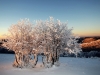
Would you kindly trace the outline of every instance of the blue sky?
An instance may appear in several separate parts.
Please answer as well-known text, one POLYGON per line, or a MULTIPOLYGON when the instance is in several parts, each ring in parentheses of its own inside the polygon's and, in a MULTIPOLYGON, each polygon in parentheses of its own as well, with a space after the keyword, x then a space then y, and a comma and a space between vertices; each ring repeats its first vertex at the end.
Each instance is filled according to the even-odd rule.
POLYGON ((100 36, 100 0, 0 0, 0 36, 1 36, 6 33, 9 27, 13 24, 15 24, 21 19, 29 18, 31 20, 29 21, 40 20, 40 19, 43 20, 49 19, 49 15, 50 16, 54 17, 54 19, 58 19, 62 21, 60 22, 67 22, 68 20, 68 26, 69 28, 73 27, 74 28, 73 33, 74 33, 80 36, 100 36))

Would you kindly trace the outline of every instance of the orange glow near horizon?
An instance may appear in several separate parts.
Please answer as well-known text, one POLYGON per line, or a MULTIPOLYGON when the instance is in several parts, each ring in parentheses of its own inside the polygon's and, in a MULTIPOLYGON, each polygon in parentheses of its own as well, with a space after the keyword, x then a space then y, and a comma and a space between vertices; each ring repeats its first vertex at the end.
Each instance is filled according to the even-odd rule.
POLYGON ((0 33, 0 39, 4 39, 5 37, 5 35, 4 37, 5 33, 0 33))
POLYGON ((85 35, 87 34, 81 34, 78 36, 83 37, 89 37, 96 36, 100 36, 99 34, 92 34, 94 35, 89 34, 85 35))
POLYGON ((82 37, 87 36, 100 36, 100 30, 96 28, 96 29, 87 30, 83 28, 84 29, 81 29, 73 30, 73 33, 79 36, 84 36, 82 37))
POLYGON ((100 33, 97 33, 93 32, 95 33, 89 32, 83 32, 85 33, 81 32, 83 33, 79 32, 81 33, 76 33, 78 34, 74 33, 79 36, 84 36, 82 37, 87 36, 100 36, 100 33))

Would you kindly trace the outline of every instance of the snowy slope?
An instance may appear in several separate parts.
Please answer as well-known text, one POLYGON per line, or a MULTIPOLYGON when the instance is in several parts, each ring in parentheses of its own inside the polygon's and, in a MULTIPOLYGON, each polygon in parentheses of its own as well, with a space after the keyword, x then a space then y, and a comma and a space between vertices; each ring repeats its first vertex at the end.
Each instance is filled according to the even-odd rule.
POLYGON ((41 67, 41 63, 42 65, 41 60, 43 58, 39 57, 39 61, 37 65, 36 64, 36 68, 32 68, 28 69, 26 68, 22 69, 18 68, 14 68, 13 69, 12 64, 14 60, 14 55, 12 54, 0 54, 0 75, 100 75, 100 58, 76 58, 64 57, 60 57, 60 67, 56 67, 54 66, 51 68, 47 68, 47 69, 43 67, 41 67))

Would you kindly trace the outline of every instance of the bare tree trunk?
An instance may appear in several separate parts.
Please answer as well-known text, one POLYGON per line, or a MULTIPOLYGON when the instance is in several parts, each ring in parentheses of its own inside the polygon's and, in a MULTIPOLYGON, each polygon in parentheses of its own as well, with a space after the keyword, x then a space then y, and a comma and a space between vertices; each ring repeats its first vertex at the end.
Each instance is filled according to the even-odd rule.
POLYGON ((14 59, 13 67, 18 67, 18 61, 15 53, 15 61, 14 59))
POLYGON ((22 53, 18 51, 19 52, 15 52, 15 59, 13 65, 14 67, 18 67, 22 68, 22 53))

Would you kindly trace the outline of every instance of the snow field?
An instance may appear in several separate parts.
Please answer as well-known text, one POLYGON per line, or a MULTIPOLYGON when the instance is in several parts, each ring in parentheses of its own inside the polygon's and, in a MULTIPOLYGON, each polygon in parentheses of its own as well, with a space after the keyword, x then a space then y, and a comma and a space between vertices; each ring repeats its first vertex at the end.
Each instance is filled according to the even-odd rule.
POLYGON ((24 69, 16 68, 12 67, 12 64, 14 60, 14 55, 12 54, 0 54, 0 75, 100 75, 100 58, 80 58, 64 57, 60 57, 60 66, 58 67, 53 66, 52 68, 44 68, 42 65, 42 61, 40 60, 42 60, 41 56, 39 56, 39 60, 35 68, 22 68, 24 69))

